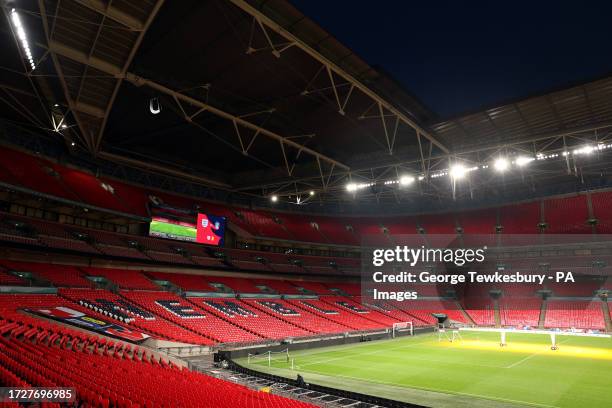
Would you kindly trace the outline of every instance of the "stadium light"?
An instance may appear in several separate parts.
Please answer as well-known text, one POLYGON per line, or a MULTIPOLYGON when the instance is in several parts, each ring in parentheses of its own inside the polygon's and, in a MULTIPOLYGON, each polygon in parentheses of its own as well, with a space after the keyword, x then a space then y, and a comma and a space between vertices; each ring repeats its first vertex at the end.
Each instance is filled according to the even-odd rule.
POLYGON ((35 70, 36 66, 34 62, 30 47, 27 38, 26 34, 19 15, 14 8, 11 11, 11 20, 15 28, 17 36, 21 43, 23 50, 32 70, 35 70))
POLYGON ((278 200, 278 196, 276 195, 272 195, 270 198, 272 202, 277 202, 278 200))
POLYGON ((506 171, 509 167, 510 163, 509 162, 506 158, 503 157, 497 158, 494 163, 494 167, 497 171, 502 172, 506 171))
POLYGON ((467 172, 467 169, 461 164, 456 164, 451 167, 449 175, 456 180, 464 178, 467 172))
POLYGON ((314 190, 311 190, 309 193, 310 196, 314 196, 315 194, 314 190))
POLYGON ((357 185, 354 183, 348 183, 346 187, 347 191, 352 192, 356 191, 357 189, 357 185))
POLYGON ((536 160, 535 159, 531 157, 521 156, 516 159, 516 163, 519 167, 523 167, 525 166, 534 160, 536 160))
POLYGON ((576 155, 585 154, 587 155, 591 153, 595 150, 596 150, 595 147, 591 146, 592 145, 587 145, 573 151, 573 154, 576 155))
POLYGON ((399 180, 399 184, 403 186, 406 186, 412 184, 415 180, 415 178, 411 176, 402 176, 399 180))

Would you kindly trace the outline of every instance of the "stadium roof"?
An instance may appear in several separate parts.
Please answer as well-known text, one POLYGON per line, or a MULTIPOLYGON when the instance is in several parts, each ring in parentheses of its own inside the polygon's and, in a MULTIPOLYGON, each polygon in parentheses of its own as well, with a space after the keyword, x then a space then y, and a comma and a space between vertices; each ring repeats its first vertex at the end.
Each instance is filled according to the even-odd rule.
MULTIPOLYGON (((6 109, 5 120, 33 125, 66 142, 66 147, 73 155, 109 161, 186 179, 216 188, 256 197, 279 196, 281 201, 320 202, 410 202, 416 200, 450 200, 489 194, 499 189, 534 189, 545 183, 562 183, 606 174, 609 160, 574 157, 547 161, 500 179, 489 171, 474 171, 464 183, 449 182, 448 171, 457 163, 482 170, 501 155, 513 161, 521 155, 549 155, 588 144, 605 144, 612 128, 612 78, 607 78, 488 109, 441 122, 416 99, 379 70, 373 68, 285 1, 162 1, 43 0, 13 2, 4 7, 2 69, 6 76, 0 83, 0 101, 6 109), (30 63, 13 14, 18 14, 34 59, 30 63), (403 176, 419 181, 410 188, 397 188, 403 176), (346 192, 347 183, 359 187, 358 191, 346 192)), ((597 150, 598 157, 609 150, 597 150)))

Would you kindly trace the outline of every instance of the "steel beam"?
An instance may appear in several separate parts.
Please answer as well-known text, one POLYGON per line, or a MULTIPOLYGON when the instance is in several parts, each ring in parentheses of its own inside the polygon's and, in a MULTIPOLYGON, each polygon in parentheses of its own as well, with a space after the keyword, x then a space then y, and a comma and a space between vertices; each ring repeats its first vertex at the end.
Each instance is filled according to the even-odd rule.
POLYGON ((290 146, 343 169, 350 170, 348 166, 292 140, 255 124, 246 120, 242 117, 226 112, 211 105, 150 80, 128 72, 124 74, 121 68, 96 58, 89 57, 86 53, 80 52, 64 44, 54 41, 50 41, 49 46, 50 51, 86 65, 91 66, 116 78, 125 80, 137 86, 146 86, 177 99, 221 117, 260 134, 279 141, 285 145, 290 146))
POLYGON ((123 25, 133 31, 137 31, 146 30, 146 24, 124 12, 111 5, 110 6, 100 0, 74 0, 79 4, 99 13, 100 14, 110 19, 123 25))
MULTIPOLYGON (((121 76, 124 76, 132 61, 147 31, 160 9, 164 3, 164 0, 157 0, 147 19, 142 26, 138 36, 135 41, 126 60, 123 65, 121 72, 121 76)), ((115 86, 109 102, 108 103, 102 123, 94 144, 96 152, 99 151, 100 144, 103 136, 107 121, 122 82, 122 78, 119 78, 115 86)), ((110 5, 107 12, 109 13, 114 9, 110 5)), ((111 14, 107 14, 108 18, 112 18, 111 14)))
POLYGON ((236 115, 226 112, 211 105, 150 80, 143 78, 131 73, 126 73, 125 80, 137 86, 146 86, 196 107, 203 109, 215 115, 233 122, 241 126, 280 142, 284 145, 292 147, 314 156, 316 158, 347 170, 351 169, 348 166, 288 138, 271 131, 246 120, 236 115))
POLYGON ((214 187, 226 190, 231 190, 231 186, 227 183, 208 178, 187 173, 179 170, 171 169, 167 167, 158 165, 150 162, 146 162, 107 152, 100 152, 98 157, 112 162, 142 169, 154 172, 172 176, 205 185, 210 187, 214 187))
POLYGON ((292 43, 324 66, 346 81, 389 111, 398 117, 404 123, 429 140, 445 153, 449 153, 449 149, 437 140, 431 133, 424 129, 410 118, 365 85, 314 49, 262 12, 244 0, 228 0, 233 4, 248 14, 292 43))
MULTIPOLYGON (((351 168, 350 171, 338 171, 335 175, 339 177, 346 177, 352 174, 391 167, 420 164, 422 170, 424 166, 427 170, 423 173, 430 173, 431 171, 424 163, 430 164, 472 154, 476 154, 503 148, 515 148, 524 144, 528 144, 577 135, 583 133, 595 132, 604 129, 612 129, 612 121, 607 121, 596 124, 588 125, 574 129, 548 133, 537 135, 521 140, 514 141, 509 143, 498 144, 470 149, 451 154, 444 154, 433 156, 429 153, 429 157, 419 154, 418 158, 403 160, 388 161, 383 164, 374 164, 351 168)), ((236 186, 236 191, 245 191, 271 187, 275 185, 279 185, 287 182, 287 179, 278 179, 280 180, 266 182, 245 186, 236 186)), ((321 175, 317 174, 292 180, 295 182, 301 182, 310 180, 319 179, 321 175)))

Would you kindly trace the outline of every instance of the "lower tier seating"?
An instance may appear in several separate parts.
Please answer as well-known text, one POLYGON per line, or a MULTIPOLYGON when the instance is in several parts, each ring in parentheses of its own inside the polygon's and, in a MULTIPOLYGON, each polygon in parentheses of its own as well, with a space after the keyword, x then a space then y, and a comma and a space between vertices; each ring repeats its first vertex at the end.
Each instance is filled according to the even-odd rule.
MULTIPOLYGON (((145 308, 139 306, 118 295, 102 289, 70 289, 66 288, 59 291, 61 296, 87 308, 87 313, 93 313, 96 309, 108 317, 114 317, 120 323, 142 331, 155 337, 173 341, 194 344, 201 344, 205 345, 215 343, 212 339, 201 334, 177 325, 173 322, 160 316, 145 308)), ((158 292, 162 297, 164 292, 158 292)))
POLYGON ((605 329, 605 322, 602 309, 602 305, 600 301, 584 301, 548 300, 545 323, 545 328, 569 328, 573 327, 581 329, 605 329))
POLYGON ((467 323, 466 318, 454 302, 438 300, 417 300, 415 301, 405 302, 389 301, 390 304, 399 309, 408 313, 418 319, 432 325, 437 324, 437 319, 431 315, 434 313, 446 314, 449 319, 463 323, 467 323))
POLYGON ((477 325, 487 326, 491 326, 495 325, 494 308, 492 301, 489 299, 469 299, 465 300, 464 309, 465 311, 472 319, 477 325))
POLYGON ((190 298, 189 300, 197 306, 206 310, 235 325, 239 326, 264 338, 273 339, 281 339, 289 337, 296 337, 309 336, 313 335, 313 331, 307 330, 283 319, 278 318, 254 308, 252 303, 236 299, 210 298, 190 298))
POLYGON ((527 326, 534 327, 538 326, 542 303, 541 299, 525 298, 514 298, 504 299, 499 300, 500 316, 502 326, 517 326, 522 327, 527 326))
POLYGON ((321 300, 315 299, 303 299, 299 300, 293 300, 287 301, 292 305, 300 310, 304 310, 324 318, 344 325, 354 330, 366 330, 384 328, 389 327, 389 325, 381 322, 376 322, 346 309, 344 310, 340 309, 340 306, 335 306, 321 300))
MULTIPOLYGON (((77 406, 135 408, 168 406, 168 400, 176 407, 203 407, 214 408, 222 406, 240 408, 267 407, 274 408, 305 408, 311 405, 264 392, 258 392, 241 385, 228 382, 185 369, 144 351, 118 344, 106 344, 102 347, 81 342, 74 338, 64 342, 64 337, 48 337, 46 341, 38 341, 38 336, 25 337, 21 332, 23 326, 18 325, 6 331, 10 336, 0 336, 0 379, 5 385, 51 387, 75 387, 77 406)), ((47 407, 59 407, 59 404, 48 404, 47 407)), ((26 327, 28 333, 36 330, 26 327)))
POLYGON ((121 296, 125 298, 158 316, 170 321, 179 326, 187 329, 216 342, 246 342, 259 341, 263 338, 255 334, 203 310, 190 302, 172 293, 166 292, 132 291, 120 291, 121 296))

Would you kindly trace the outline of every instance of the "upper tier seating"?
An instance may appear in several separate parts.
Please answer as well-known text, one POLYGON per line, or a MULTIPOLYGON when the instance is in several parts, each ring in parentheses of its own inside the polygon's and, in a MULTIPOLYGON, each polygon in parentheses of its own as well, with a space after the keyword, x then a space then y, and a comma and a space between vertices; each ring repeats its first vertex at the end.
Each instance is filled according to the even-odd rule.
MULTIPOLYGON (((362 235, 380 236, 380 242, 386 242, 382 226, 386 227, 391 234, 415 234, 419 225, 428 234, 455 234, 457 226, 463 229, 464 233, 492 234, 499 223, 503 228, 503 234, 537 234, 539 222, 548 223, 547 233, 590 233, 587 195, 545 199, 542 212, 539 201, 509 205, 494 209, 481 209, 455 213, 427 214, 416 217, 360 217, 289 214, 227 206, 211 202, 204 202, 161 192, 150 192, 144 188, 101 177, 60 165, 51 161, 4 147, 0 147, 3 160, 0 169, 0 180, 6 183, 28 188, 34 191, 110 210, 146 217, 148 196, 152 194, 172 205, 190 209, 195 208, 228 218, 230 224, 250 235, 319 243, 330 243, 346 245, 360 245, 362 235)), ((597 233, 612 233, 612 192, 592 192, 591 196, 593 216, 597 221, 596 229, 597 233)), ((45 238, 50 246, 73 249, 75 245, 83 246, 78 250, 93 251, 82 243, 67 242, 52 238, 45 238)), ((6 232, 3 238, 29 241, 33 239, 6 232)), ((92 236, 104 245, 122 246, 120 243, 104 243, 105 239, 92 232, 92 236)))
POLYGON ((153 279, 169 281, 182 289, 186 290, 208 292, 216 291, 215 287, 211 287, 206 279, 200 275, 194 275, 159 272, 150 272, 149 274, 153 279))
POLYGON ((118 285, 120 288, 131 289, 157 290, 161 289, 139 271, 124 269, 97 268, 89 267, 85 267, 81 268, 87 275, 96 276, 102 276, 118 285))
POLYGON ((600 301, 572 301, 550 300, 547 303, 547 307, 545 323, 545 328, 569 328, 573 327, 581 329, 593 328, 596 329, 605 329, 605 322, 602 310, 602 306, 600 301))
MULTIPOLYGON (((302 288, 312 293, 319 295, 330 295, 334 293, 324 284, 319 282, 307 281, 290 281, 290 283, 298 288, 302 288)), ((300 291, 301 294, 304 291, 300 291)))
POLYGON ((463 229, 463 234, 493 234, 496 232, 495 228, 498 224, 497 219, 497 209, 485 209, 483 210, 461 212, 457 214, 457 220, 459 227, 463 229))
POLYGON ((587 195, 577 195, 579 196, 552 199, 544 200, 544 219, 547 224, 546 233, 582 233, 586 234, 591 233, 591 227, 587 222, 589 216, 587 199, 587 195))
POLYGON ((9 273, 5 271, 0 268, 0 285, 13 286, 27 286, 28 282, 20 277, 9 273))
POLYGON ((503 228, 503 234, 536 234, 538 231, 538 225, 541 221, 539 203, 535 202, 519 204, 501 207, 499 210, 500 218, 500 223, 503 228))
POLYGON ((444 234, 455 235, 456 233, 455 217, 451 214, 434 214, 428 215, 419 216, 418 219, 419 226, 424 229, 427 234, 444 234))
MULTIPOLYGON (((591 297, 595 295, 595 292, 603 287, 604 283, 603 281, 584 281, 582 282, 577 282, 569 284, 565 283, 550 283, 546 286, 553 292, 553 296, 558 297, 591 297)), ((571 271, 575 272, 574 267, 571 271)))
POLYGON ((325 285, 330 289, 336 289, 340 290, 345 293, 352 296, 361 296, 361 288, 360 284, 356 283, 333 282, 326 282, 325 285))
POLYGON ((54 286, 77 287, 94 287, 93 282, 85 278, 83 273, 75 267, 71 266, 38 263, 32 262, 23 262, 4 260, 0 260, 0 264, 13 271, 31 272, 38 277, 50 281, 54 286))
POLYGON ((592 193, 591 195, 593 210, 593 215, 597 222, 596 229, 598 233, 611 234, 612 232, 612 192, 604 192, 602 193, 592 193))

